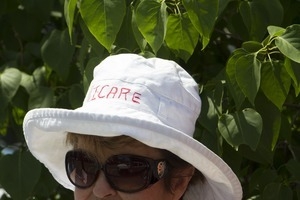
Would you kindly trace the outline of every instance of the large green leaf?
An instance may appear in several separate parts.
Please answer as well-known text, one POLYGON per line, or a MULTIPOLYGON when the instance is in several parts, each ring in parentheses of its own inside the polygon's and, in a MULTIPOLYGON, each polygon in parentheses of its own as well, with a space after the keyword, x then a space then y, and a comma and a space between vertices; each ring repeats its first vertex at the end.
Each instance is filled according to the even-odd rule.
POLYGON ((275 104, 278 108, 280 111, 282 108, 282 106, 285 101, 288 94, 291 83, 291 79, 284 66, 283 62, 275 61, 273 62, 266 62, 262 63, 261 78, 261 88, 264 93, 269 100, 275 104))
POLYGON ((293 61, 286 57, 284 65, 286 69, 286 70, 290 76, 292 78, 295 91, 297 97, 299 95, 300 91, 300 63, 297 63, 293 61))
POLYGON ((65 80, 68 76, 69 74, 70 64, 72 60, 74 51, 75 51, 75 47, 70 44, 70 40, 69 38, 68 31, 66 30, 62 31, 56 30, 54 30, 51 34, 50 36, 43 45, 41 50, 43 59, 47 66, 48 66, 54 70, 61 78, 65 80))
POLYGON ((218 124, 218 129, 221 134, 230 145, 238 149, 239 145, 244 144, 248 145, 252 150, 256 149, 259 142, 262 130, 262 119, 260 115, 254 109, 248 108, 241 111, 238 111, 232 114, 223 114, 220 118, 218 124))
POLYGON ((13 98, 17 91, 20 85, 22 79, 22 75, 20 71, 18 69, 14 68, 7 68, 1 73, 0 74, 0 86, 1 92, 6 101, 10 101, 13 98))
POLYGON ((280 36, 276 37, 275 41, 276 45, 281 52, 282 53, 287 57, 294 61, 298 63, 300 63, 300 25, 294 25, 287 27, 286 31, 280 36))
POLYGON ((280 25, 283 19, 283 13, 284 11, 282 6, 280 2, 280 0, 253 0, 251 1, 241 1, 239 9, 245 25, 246 25, 250 35, 251 39, 257 41, 261 41, 265 34, 269 25, 280 25))
POLYGON ((90 31, 98 41, 100 43, 111 53, 113 43, 114 43, 117 35, 121 27, 123 19, 125 15, 126 11, 126 6, 125 1, 121 0, 85 0, 81 1, 80 8, 80 12, 83 19, 87 26, 90 31))
POLYGON ((235 73, 237 82, 244 94, 249 100, 254 106, 254 101, 258 91, 260 85, 261 77, 261 62, 257 59, 255 54, 248 54, 242 56, 236 61, 235 66, 236 71, 235 73))
POLYGON ((183 4, 186 9, 190 19, 192 23, 196 29, 200 34, 202 41, 202 50, 206 47, 210 40, 210 36, 213 30, 218 13, 219 5, 219 0, 182 0, 183 4))
POLYGON ((17 152, 12 155, 7 155, 3 156, 0 160, 0 183, 10 195, 14 200, 22 200, 27 199, 31 195, 33 190, 39 179, 41 171, 41 164, 31 155, 29 151, 24 152, 17 152))
POLYGON ((136 9, 135 14, 136 23, 140 31, 155 53, 159 50, 164 40, 166 34, 167 18, 167 13, 166 9, 167 7, 164 1, 160 2, 159 2, 155 0, 142 0, 138 5, 136 9))
POLYGON ((181 15, 173 14, 169 15, 168 19, 167 30, 166 38, 165 40, 167 45, 171 50, 175 52, 175 54, 184 60, 187 61, 193 53, 198 41, 199 34, 193 25, 188 17, 187 13, 185 13, 181 15))
POLYGON ((71 43, 72 41, 72 39, 73 25, 75 13, 77 2, 77 0, 65 0, 64 9, 65 19, 68 27, 69 35, 71 39, 71 43))

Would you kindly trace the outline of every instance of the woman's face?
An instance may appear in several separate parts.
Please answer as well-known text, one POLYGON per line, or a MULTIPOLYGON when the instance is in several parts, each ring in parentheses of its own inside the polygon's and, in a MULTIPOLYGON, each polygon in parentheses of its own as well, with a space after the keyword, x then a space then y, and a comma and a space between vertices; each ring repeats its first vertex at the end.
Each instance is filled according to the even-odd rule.
MULTIPOLYGON (((187 186, 181 187, 176 187, 175 191, 171 192, 165 188, 165 184, 163 178, 154 184, 143 190, 135 193, 126 193, 115 190, 111 187, 107 181, 103 171, 100 171, 98 178, 94 184, 90 188, 84 189, 76 188, 74 194, 76 200, 133 200, 179 200, 187 186), (184 191, 178 191, 182 189, 184 191)), ((101 151, 97 150, 96 155, 100 163, 105 163, 106 159, 113 155, 122 154, 131 154, 151 158, 155 160, 158 159, 163 159, 162 155, 158 149, 152 148, 136 141, 134 144, 122 145, 118 148, 119 147, 109 148, 101 148, 101 151)), ((85 150, 86 145, 81 145, 80 141, 78 141, 77 145, 79 149, 85 150)))

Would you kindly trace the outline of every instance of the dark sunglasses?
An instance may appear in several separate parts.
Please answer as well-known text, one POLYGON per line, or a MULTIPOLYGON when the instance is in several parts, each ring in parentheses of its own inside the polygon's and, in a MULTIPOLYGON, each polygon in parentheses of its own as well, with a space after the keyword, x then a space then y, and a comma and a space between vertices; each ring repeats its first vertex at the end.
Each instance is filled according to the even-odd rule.
POLYGON ((137 192, 142 190, 157 182, 165 176, 167 172, 167 164, 166 160, 155 160, 141 156, 121 154, 122 155, 116 155, 109 157, 103 165, 99 164, 98 160, 93 156, 81 150, 73 150, 68 152, 65 157, 65 164, 67 175, 72 184, 79 188, 88 188, 93 185, 96 181, 100 172, 103 171, 108 182, 113 189, 123 192, 130 193, 137 192))

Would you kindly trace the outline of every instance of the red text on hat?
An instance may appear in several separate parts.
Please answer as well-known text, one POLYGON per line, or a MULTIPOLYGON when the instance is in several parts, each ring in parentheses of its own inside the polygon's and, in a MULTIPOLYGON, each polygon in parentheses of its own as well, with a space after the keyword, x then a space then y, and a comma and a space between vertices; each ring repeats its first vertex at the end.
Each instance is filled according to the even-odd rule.
POLYGON ((94 87, 93 86, 93 91, 90 99, 88 100, 91 101, 98 99, 118 99, 126 101, 131 101, 131 102, 139 104, 141 95, 140 93, 133 91, 132 90, 132 89, 125 87, 114 86, 108 85, 98 85, 94 87))

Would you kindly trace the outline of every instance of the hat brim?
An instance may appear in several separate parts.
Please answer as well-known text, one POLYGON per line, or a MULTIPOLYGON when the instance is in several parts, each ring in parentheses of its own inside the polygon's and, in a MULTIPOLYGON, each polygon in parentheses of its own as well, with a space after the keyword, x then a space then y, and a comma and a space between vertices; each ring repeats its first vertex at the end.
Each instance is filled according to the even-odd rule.
MULTIPOLYGON (((66 136, 68 132, 72 132, 82 134, 109 137, 124 135, 129 136, 149 146, 168 150, 191 164, 205 176, 206 182, 189 187, 185 195, 184 200, 188 200, 203 199, 207 200, 211 199, 218 200, 240 200, 242 197, 242 192, 240 182, 227 164, 223 160, 201 143, 189 136, 179 131, 160 122, 158 119, 144 120, 138 118, 139 112, 135 117, 125 112, 120 112, 119 114, 101 113, 94 113, 93 110, 81 110, 80 108, 75 110, 44 108, 46 109, 37 109, 29 111, 25 117, 23 126, 26 141, 30 150, 35 157, 47 167, 57 181, 66 188, 74 190, 74 186, 70 182, 65 172, 64 159, 66 152, 73 147, 66 145, 66 136)), ((154 117, 150 113, 148 117, 154 117)), ((129 108, 127 112, 131 112, 129 108)), ((136 110, 131 111, 136 112, 136 110)))

